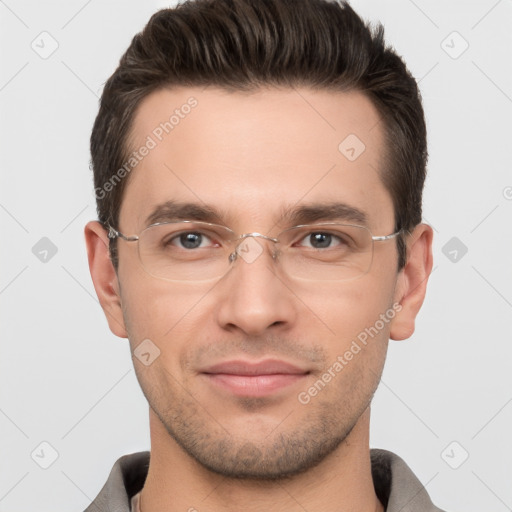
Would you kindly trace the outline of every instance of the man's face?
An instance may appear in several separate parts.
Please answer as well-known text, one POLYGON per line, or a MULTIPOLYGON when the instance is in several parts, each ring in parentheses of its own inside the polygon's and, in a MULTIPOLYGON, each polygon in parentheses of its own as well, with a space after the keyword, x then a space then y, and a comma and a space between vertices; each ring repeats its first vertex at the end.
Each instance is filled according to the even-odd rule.
MULTIPOLYGON (((368 409, 383 367, 401 274, 397 274, 396 241, 376 242, 371 270, 359 279, 310 281, 289 279, 269 252, 272 242, 257 239, 265 250, 251 263, 239 257, 225 277, 209 282, 169 282, 149 276, 139 264, 137 244, 119 240, 119 291, 124 323, 132 351, 147 338, 160 350, 160 356, 147 366, 134 357, 136 373, 152 411, 152 426, 207 468, 228 476, 273 478, 303 471, 317 464, 338 447, 368 409), (285 362, 295 368, 293 377, 281 368, 274 377, 239 376, 269 362, 285 362), (368 333, 366 345, 357 339, 362 332, 368 333), (230 363, 216 373, 215 365, 230 363)), ((282 212, 306 205, 341 203, 365 213, 366 225, 374 235, 388 235, 394 231, 393 201, 379 178, 384 162, 383 128, 375 108, 361 93, 314 92, 307 89, 260 90, 255 93, 231 93, 218 89, 181 88, 154 92, 143 101, 135 117, 131 140, 132 150, 143 146, 150 135, 158 143, 132 172, 125 190, 117 228, 126 235, 139 234, 148 225, 147 218, 157 206, 169 201, 206 206, 218 212, 215 223, 226 225, 238 234, 257 232, 273 237, 290 225, 283 221, 282 212), (153 131, 193 95, 197 103, 160 142, 153 131)), ((327 217, 315 222, 348 221, 327 217)))

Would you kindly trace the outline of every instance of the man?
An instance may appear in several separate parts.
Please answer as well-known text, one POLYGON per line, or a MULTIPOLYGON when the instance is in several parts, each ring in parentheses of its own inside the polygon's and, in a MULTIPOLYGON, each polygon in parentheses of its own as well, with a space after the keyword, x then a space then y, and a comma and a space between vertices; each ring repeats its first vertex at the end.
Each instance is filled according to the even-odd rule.
POLYGON ((100 222, 88 222, 85 231, 92 280, 113 334, 129 340, 137 377, 149 404, 151 451, 123 456, 116 463, 106 484, 87 511, 347 511, 438 511, 405 462, 389 451, 369 449, 370 403, 381 376, 389 339, 408 339, 422 303, 432 265, 432 229, 421 222, 421 201, 427 155, 425 123, 418 88, 401 59, 384 45, 382 26, 372 31, 347 4, 318 0, 198 0, 157 12, 125 53, 116 72, 106 83, 90 143, 100 222))

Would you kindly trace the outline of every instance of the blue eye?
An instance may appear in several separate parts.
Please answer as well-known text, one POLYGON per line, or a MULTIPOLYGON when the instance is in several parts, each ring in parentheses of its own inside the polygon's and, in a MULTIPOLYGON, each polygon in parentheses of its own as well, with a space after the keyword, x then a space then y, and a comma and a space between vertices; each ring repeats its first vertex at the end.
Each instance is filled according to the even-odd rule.
POLYGON ((344 242, 341 237, 335 235, 327 232, 318 231, 309 233, 300 241, 300 245, 317 249, 323 249, 328 248, 339 245, 344 242))
POLYGON ((309 235, 309 240, 311 245, 316 248, 324 248, 329 247, 332 241, 332 235, 323 233, 317 233, 309 235))
POLYGON ((215 246, 211 238, 202 232, 194 231, 183 231, 180 233, 165 236, 162 243, 164 247, 175 247, 182 249, 190 250, 215 246))
POLYGON ((186 233, 180 235, 178 239, 182 246, 188 249, 192 249, 200 247, 203 239, 203 235, 199 233, 186 233))

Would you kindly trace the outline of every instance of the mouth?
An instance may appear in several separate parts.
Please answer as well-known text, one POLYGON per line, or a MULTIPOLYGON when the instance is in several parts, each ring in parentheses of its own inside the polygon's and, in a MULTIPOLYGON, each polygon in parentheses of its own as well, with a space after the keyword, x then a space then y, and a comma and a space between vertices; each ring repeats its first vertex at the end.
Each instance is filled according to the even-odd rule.
POLYGON ((303 380, 310 372, 284 361, 270 359, 258 362, 238 360, 229 361, 217 364, 207 368, 200 372, 208 381, 211 385, 229 392, 237 396, 252 397, 261 397, 273 394, 303 380))

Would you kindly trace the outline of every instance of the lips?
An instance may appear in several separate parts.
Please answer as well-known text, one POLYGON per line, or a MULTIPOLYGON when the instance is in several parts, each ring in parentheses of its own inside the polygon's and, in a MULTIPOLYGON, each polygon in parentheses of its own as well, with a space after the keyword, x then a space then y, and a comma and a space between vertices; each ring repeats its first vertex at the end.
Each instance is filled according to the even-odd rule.
POLYGON ((248 376, 261 375, 284 374, 303 374, 308 372, 298 367, 286 362, 278 360, 266 360, 259 362, 253 362, 238 360, 234 360, 216 364, 202 371, 203 373, 216 374, 223 373, 221 374, 244 375, 248 376))
POLYGON ((310 372, 282 360, 267 360, 256 362, 237 360, 233 360, 212 365, 200 372, 212 385, 239 396, 249 396, 258 397, 270 395, 302 380, 310 372))

